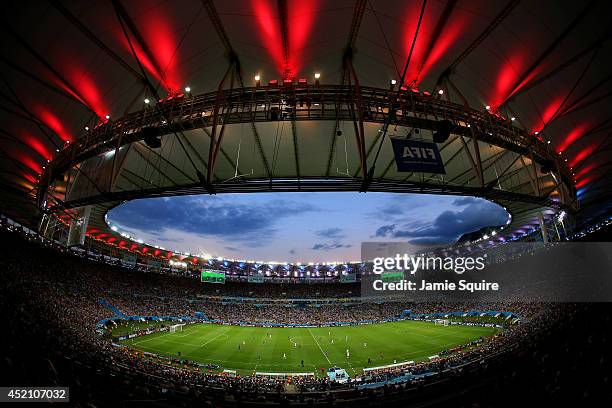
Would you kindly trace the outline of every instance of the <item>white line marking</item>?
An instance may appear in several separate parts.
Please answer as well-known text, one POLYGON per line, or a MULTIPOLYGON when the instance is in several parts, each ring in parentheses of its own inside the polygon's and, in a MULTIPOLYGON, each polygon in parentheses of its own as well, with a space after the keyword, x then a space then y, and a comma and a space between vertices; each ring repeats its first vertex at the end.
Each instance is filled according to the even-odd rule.
POLYGON ((315 342, 326 359, 330 365, 332 365, 331 361, 329 359, 326 354, 323 350, 321 346, 314 336, 314 334, 313 336, 309 327, 308 330, 308 331, 311 336, 315 342))

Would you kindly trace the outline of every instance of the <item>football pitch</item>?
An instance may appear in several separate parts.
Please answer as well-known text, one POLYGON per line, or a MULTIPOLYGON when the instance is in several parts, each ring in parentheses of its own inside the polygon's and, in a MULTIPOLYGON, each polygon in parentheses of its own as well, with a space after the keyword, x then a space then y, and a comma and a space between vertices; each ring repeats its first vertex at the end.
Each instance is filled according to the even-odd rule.
POLYGON ((345 369, 351 376, 361 373, 363 368, 409 361, 419 362, 442 351, 494 334, 498 329, 491 327, 454 325, 446 326, 425 322, 407 320, 403 321, 368 325, 335 327, 299 328, 274 328, 229 326, 210 324, 194 324, 184 326, 182 331, 156 333, 123 341, 122 344, 138 350, 192 361, 205 364, 214 363, 225 369, 235 370, 241 375, 251 375, 258 372, 293 373, 313 372, 321 376, 321 369, 337 366, 345 369))

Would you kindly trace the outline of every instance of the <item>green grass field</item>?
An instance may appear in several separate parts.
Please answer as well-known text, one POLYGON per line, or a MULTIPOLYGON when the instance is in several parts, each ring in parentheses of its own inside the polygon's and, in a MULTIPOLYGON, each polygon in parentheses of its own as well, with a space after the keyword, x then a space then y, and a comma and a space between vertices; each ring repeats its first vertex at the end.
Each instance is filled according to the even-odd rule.
POLYGON ((236 370, 241 375, 250 375, 256 372, 280 372, 284 373, 309 372, 321 373, 321 368, 328 368, 335 365, 347 370, 351 376, 361 372, 362 368, 413 360, 418 362, 442 351, 495 333, 498 329, 491 327, 469 326, 444 326, 426 322, 410 321, 357 326, 309 328, 272 328, 229 326, 206 324, 195 324, 186 326, 180 331, 174 333, 162 332, 123 341, 124 345, 143 351, 174 357, 181 353, 181 358, 201 363, 215 363, 226 369, 236 370), (345 356, 348 348, 350 357, 345 356))

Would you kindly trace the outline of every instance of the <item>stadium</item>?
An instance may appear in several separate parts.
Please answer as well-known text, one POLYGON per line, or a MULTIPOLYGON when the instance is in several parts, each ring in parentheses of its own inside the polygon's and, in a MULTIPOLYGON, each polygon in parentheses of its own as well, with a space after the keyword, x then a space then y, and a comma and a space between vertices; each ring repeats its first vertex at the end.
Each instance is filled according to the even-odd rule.
POLYGON ((601 406, 612 401, 610 375, 612 276, 610 157, 611 6, 607 1, 307 0, 212 0, 87 2, 52 0, 7 3, 2 23, 0 161, 1 310, 4 321, 0 403, 39 402, 81 407, 285 407, 379 406, 468 407, 535 405, 601 406))

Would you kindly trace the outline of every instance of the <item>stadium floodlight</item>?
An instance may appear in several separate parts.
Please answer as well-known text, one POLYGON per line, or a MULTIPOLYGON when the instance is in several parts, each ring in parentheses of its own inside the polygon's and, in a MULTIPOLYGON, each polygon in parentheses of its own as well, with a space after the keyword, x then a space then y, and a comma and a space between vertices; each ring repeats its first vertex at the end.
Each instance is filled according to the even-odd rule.
POLYGON ((110 119, 110 114, 108 114, 104 117, 108 120, 110 119))
POLYGON ((89 131, 89 127, 87 126, 86 125, 84 129, 86 130, 84 131, 89 131))
POLYGON ((444 90, 443 89, 439 89, 438 92, 439 95, 443 95, 444 94, 444 90))
POLYGON ((191 88, 188 86, 187 86, 184 88, 185 92, 189 93, 191 92, 191 88))
POLYGON ((320 79, 321 75, 318 71, 317 73, 314 74, 315 79, 320 79))
POLYGON ((151 101, 147 98, 145 98, 144 101, 145 104, 149 104, 150 102, 151 101))
POLYGON ((392 85, 396 85, 397 81, 395 79, 391 79, 390 84, 392 85))
POLYGON ((485 108, 486 110, 490 110, 490 105, 486 105, 485 108))

